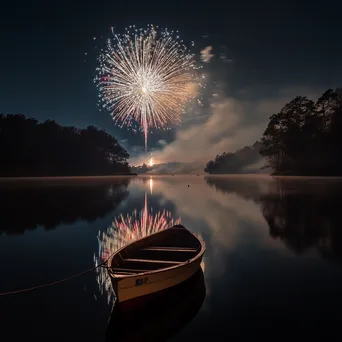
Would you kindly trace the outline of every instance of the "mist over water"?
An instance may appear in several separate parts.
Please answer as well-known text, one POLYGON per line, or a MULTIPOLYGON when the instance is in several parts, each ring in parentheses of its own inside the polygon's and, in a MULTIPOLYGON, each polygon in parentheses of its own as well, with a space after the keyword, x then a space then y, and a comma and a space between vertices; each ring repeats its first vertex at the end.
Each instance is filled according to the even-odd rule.
MULTIPOLYGON (((338 322, 340 318, 342 274, 342 222, 339 203, 342 186, 342 179, 274 178, 266 176, 229 176, 208 177, 191 175, 185 176, 151 176, 131 178, 112 178, 30 180, 12 182, 0 181, 0 266, 1 276, 0 292, 29 287, 64 278, 93 267, 122 245, 142 236, 162 229, 179 220, 189 229, 198 234, 205 240, 207 248, 202 267, 204 273, 205 297, 191 301, 196 309, 186 316, 186 306, 178 304, 184 315, 177 314, 177 303, 170 309, 165 304, 164 313, 169 324, 161 321, 157 324, 168 326, 168 337, 173 341, 234 338, 234 341, 243 341, 260 336, 265 340, 287 338, 317 341, 328 335, 339 340, 338 322)), ((0 297, 0 339, 14 341, 32 338, 37 341, 106 341, 106 334, 109 329, 115 333, 116 320, 111 318, 115 298, 105 270, 101 269, 62 284, 14 296, 0 297)), ((132 332, 148 324, 141 325, 132 320, 132 332)), ((148 333, 151 341, 156 330, 151 326, 148 333)))

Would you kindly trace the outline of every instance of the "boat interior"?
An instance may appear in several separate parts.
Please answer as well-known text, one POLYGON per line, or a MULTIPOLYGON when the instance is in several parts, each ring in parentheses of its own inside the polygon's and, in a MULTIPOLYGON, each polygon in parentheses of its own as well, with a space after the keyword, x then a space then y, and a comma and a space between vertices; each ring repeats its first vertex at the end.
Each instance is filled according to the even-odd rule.
POLYGON ((197 238, 190 233, 182 226, 176 226, 166 230, 162 233, 149 236, 146 239, 140 240, 126 247, 113 257, 110 267, 111 273, 119 275, 132 275, 157 270, 184 263, 188 260, 193 258, 201 251, 201 245, 197 238))

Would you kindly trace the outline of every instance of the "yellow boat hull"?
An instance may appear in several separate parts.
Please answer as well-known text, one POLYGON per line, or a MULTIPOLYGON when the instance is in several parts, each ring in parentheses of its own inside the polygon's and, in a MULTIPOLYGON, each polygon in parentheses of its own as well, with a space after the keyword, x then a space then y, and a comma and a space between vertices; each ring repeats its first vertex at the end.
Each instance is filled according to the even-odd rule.
POLYGON ((187 264, 159 271, 154 273, 140 274, 136 276, 123 278, 112 278, 113 286, 119 303, 158 292, 174 286, 188 279, 199 270, 202 259, 202 256, 187 264))
POLYGON ((128 245, 115 252, 112 257, 108 262, 109 266, 108 271, 112 281, 114 291, 116 295, 118 303, 122 303, 127 302, 133 299, 140 298, 163 291, 179 284, 190 278, 199 270, 205 250, 205 245, 204 241, 190 232, 183 225, 176 225, 163 231, 147 236, 128 245))

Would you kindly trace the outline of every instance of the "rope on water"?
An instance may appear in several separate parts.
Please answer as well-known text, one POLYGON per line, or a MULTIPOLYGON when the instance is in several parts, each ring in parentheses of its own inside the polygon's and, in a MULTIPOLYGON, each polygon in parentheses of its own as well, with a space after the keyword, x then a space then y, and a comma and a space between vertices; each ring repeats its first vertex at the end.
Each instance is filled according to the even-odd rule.
POLYGON ((39 285, 28 288, 16 290, 5 292, 0 293, 0 297, 2 296, 6 296, 16 294, 27 292, 38 289, 48 287, 65 282, 94 271, 98 268, 101 267, 109 268, 107 265, 107 263, 110 258, 110 257, 96 266, 90 269, 86 270, 82 272, 66 278, 52 282, 39 285))

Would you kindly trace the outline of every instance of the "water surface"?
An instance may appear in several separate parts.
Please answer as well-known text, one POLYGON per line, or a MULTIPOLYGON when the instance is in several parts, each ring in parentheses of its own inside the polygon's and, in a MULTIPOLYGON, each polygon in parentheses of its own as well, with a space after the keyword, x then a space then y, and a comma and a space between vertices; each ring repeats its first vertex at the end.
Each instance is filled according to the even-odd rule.
MULTIPOLYGON (((143 324, 138 324, 139 318, 132 319, 131 329, 136 333, 143 327, 149 328, 150 340, 153 341, 153 320, 160 326, 168 326, 170 341, 201 340, 210 339, 244 341, 259 338, 270 340, 340 340, 340 310, 342 302, 342 235, 340 198, 342 194, 342 180, 253 177, 154 176, 133 178, 52 179, 48 180, 0 181, 0 271, 1 277, 0 292, 24 288, 61 279, 94 267, 119 247, 142 235, 151 233, 179 221, 205 240, 207 248, 202 268, 204 273, 205 297, 197 301, 195 292, 187 298, 191 304, 178 306, 184 314, 177 314, 177 302, 172 308, 165 304, 158 316, 150 312, 151 320, 142 317, 143 324), (192 304, 195 312, 186 315, 187 308, 192 304)), ((16 295, 0 297, 0 340, 8 341, 34 340, 39 341, 116 341, 115 330, 119 320, 112 313, 115 300, 105 269, 99 269, 86 275, 58 285, 16 295), (115 333, 106 337, 108 330, 115 333)))

